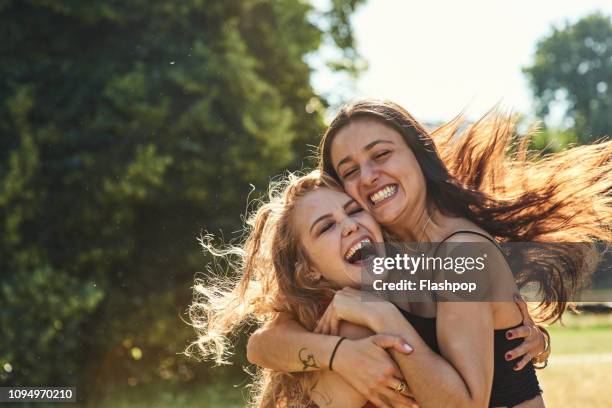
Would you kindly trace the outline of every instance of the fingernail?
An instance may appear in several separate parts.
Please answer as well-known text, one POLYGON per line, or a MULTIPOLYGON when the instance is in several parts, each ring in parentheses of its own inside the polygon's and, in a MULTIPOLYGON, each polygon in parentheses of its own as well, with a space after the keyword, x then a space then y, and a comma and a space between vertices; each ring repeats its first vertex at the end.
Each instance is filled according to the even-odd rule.
POLYGON ((514 300, 516 301, 521 300, 521 296, 519 294, 515 294, 514 296, 514 300))
POLYGON ((507 332, 506 336, 507 336, 508 339, 511 339, 513 337, 513 333, 511 332, 507 332))
POLYGON ((511 360, 512 356, 512 355, 511 353, 507 353, 505 356, 506 360, 511 360))
POLYGON ((403 345, 404 350, 408 352, 412 352, 413 350, 413 348, 409 345, 405 343, 403 345))
POLYGON ((519 370, 518 364, 517 366, 516 364, 513 368, 513 370, 517 371, 518 370, 519 370))

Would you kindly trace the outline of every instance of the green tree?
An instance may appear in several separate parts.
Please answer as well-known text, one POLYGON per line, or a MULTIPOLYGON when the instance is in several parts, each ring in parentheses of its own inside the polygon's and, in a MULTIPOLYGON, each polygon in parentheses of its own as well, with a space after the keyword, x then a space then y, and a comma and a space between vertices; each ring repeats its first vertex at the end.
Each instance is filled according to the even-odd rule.
MULTIPOLYGON (((206 263, 194 240, 202 229, 232 231, 238 229, 251 183, 263 191, 271 176, 287 168, 301 167, 307 143, 315 144, 324 126, 320 107, 327 105, 310 87, 311 68, 304 60, 328 38, 344 56, 355 56, 349 17, 360 1, 332 2, 329 10, 318 14, 320 25, 312 23, 313 6, 292 0, 176 0, 72 1, 2 0, 0 7, 0 162, 0 383, 11 385, 62 385, 133 378, 144 383, 155 378, 191 377, 188 370, 171 357, 183 349, 192 332, 178 317, 190 300, 192 277, 206 263)), ((329 62, 339 70, 352 71, 346 60, 329 62)))
POLYGON ((609 135, 612 123, 612 94, 610 90, 612 83, 612 22, 610 16, 598 12, 582 18, 574 24, 567 23, 563 28, 553 28, 553 33, 537 43, 534 63, 523 70, 530 82, 535 97, 539 116, 545 117, 549 114, 553 104, 559 104, 566 107, 566 115, 572 128, 576 134, 579 142, 586 143, 605 135, 609 135))

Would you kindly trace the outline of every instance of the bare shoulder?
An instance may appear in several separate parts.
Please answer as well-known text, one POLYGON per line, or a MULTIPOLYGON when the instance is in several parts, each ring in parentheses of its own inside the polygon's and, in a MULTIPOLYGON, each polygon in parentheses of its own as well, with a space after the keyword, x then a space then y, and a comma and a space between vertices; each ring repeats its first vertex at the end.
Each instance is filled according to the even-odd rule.
POLYGON ((494 238, 483 230, 474 228, 469 231, 465 230, 455 233, 444 242, 444 247, 445 251, 448 255, 461 256, 466 256, 471 255, 475 256, 485 254, 488 261, 489 266, 498 266, 507 264, 504 254, 494 242, 494 238))
POLYGON ((445 242, 474 242, 491 243, 491 240, 495 240, 492 236, 484 230, 476 226, 471 226, 468 228, 462 228, 455 231, 450 236, 445 242))

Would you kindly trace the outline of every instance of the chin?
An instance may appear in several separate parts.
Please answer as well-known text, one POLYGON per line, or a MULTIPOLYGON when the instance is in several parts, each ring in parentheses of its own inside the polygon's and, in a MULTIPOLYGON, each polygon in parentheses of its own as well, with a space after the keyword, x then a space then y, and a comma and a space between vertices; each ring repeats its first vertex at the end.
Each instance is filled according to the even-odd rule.
POLYGON ((398 220, 400 218, 401 212, 394 208, 386 208, 382 212, 375 217, 378 222, 386 227, 393 226, 398 220))

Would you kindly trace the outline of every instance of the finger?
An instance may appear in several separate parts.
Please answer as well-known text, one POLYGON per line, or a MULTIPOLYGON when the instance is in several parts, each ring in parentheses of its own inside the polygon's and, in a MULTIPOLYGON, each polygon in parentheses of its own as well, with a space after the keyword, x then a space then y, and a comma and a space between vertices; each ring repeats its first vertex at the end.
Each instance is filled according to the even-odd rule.
POLYGON ((389 389, 394 390, 398 389, 401 385, 401 381, 403 381, 396 378, 397 377, 393 377, 389 379, 386 384, 389 389))
POLYGON ((392 348, 397 351, 404 354, 409 354, 413 352, 413 348, 402 339, 398 337, 389 335, 377 335, 372 338, 373 343, 380 347, 387 349, 388 348, 392 348))
POLYGON ((361 292, 360 290, 350 287, 345 287, 341 290, 349 294, 357 294, 361 292))
POLYGON ((418 405, 416 401, 413 397, 414 396, 408 396, 404 394, 397 393, 395 393, 405 399, 397 403, 400 404, 404 407, 404 406, 410 408, 418 408, 418 405))
POLYGON ((521 295, 515 295, 514 298, 515 302, 519 308, 521 312, 524 321, 532 322, 531 316, 530 316, 527 303, 524 300, 521 295))
MULTIPOLYGON (((394 377, 388 381, 388 388, 395 392, 395 390, 399 389, 403 380, 398 379, 394 377)), ((409 398, 409 399, 413 397, 413 394, 411 390, 407 384, 404 387, 404 391, 403 391, 399 394, 405 397, 409 398)))
POLYGON ((330 334, 335 336, 338 335, 339 330, 339 326, 340 322, 335 315, 330 318, 330 334))
POLYGON ((321 331, 321 334, 329 334, 330 326, 330 321, 331 313, 330 313, 325 316, 322 323, 321 331))
POLYGON ((506 336, 508 339, 525 338, 529 337, 531 333, 535 330, 526 325, 523 325, 516 328, 509 330, 506 331, 506 336))
POLYGON ((531 360, 531 358, 529 354, 526 354, 518 363, 517 362, 513 368, 516 371, 518 371, 525 367, 531 360))
POLYGON ((331 319, 335 316, 335 312, 334 308, 329 308, 327 311, 324 322, 323 321, 322 332, 324 334, 329 334, 330 332, 331 319))
POLYGON ((394 408, 398 407, 407 408, 412 407, 412 402, 410 398, 403 395, 399 393, 392 389, 385 387, 380 393, 385 396, 394 408))
MULTIPOLYGON (((406 382, 406 385, 404 389, 405 390, 401 392, 401 394, 409 398, 414 398, 414 394, 408 384, 406 382)), ((406 381, 403 379, 404 378, 397 380, 399 381, 406 381)), ((394 387, 397 387, 397 383, 395 383, 394 387)), ((397 379, 399 377, 393 377, 397 379)), ((394 389, 396 388, 391 387, 394 389)))
POLYGON ((379 397, 375 395, 372 395, 372 396, 368 398, 369 402, 373 403, 376 407, 383 408, 392 408, 391 406, 386 403, 379 397))
POLYGON ((331 306, 332 305, 328 306, 319 319, 315 328, 315 333, 321 333, 322 329, 326 319, 330 312, 331 306))
POLYGON ((504 358, 508 361, 510 361, 529 354, 529 352, 531 348, 529 343, 527 342, 523 342, 523 343, 514 349, 505 353, 504 358))
POLYGON ((535 353, 536 355, 545 351, 547 341, 548 342, 550 342, 550 338, 547 338, 547 336, 544 331, 540 330, 539 326, 534 326, 536 332, 537 338, 536 348, 535 353))
POLYGON ((317 322, 317 324, 314 330, 314 333, 321 333, 322 327, 324 322, 325 314, 325 312, 319 319, 317 322))
POLYGON ((329 309, 325 311, 319 320, 319 321, 316 328, 315 329, 315 333, 322 333, 328 317, 329 315, 329 309))

